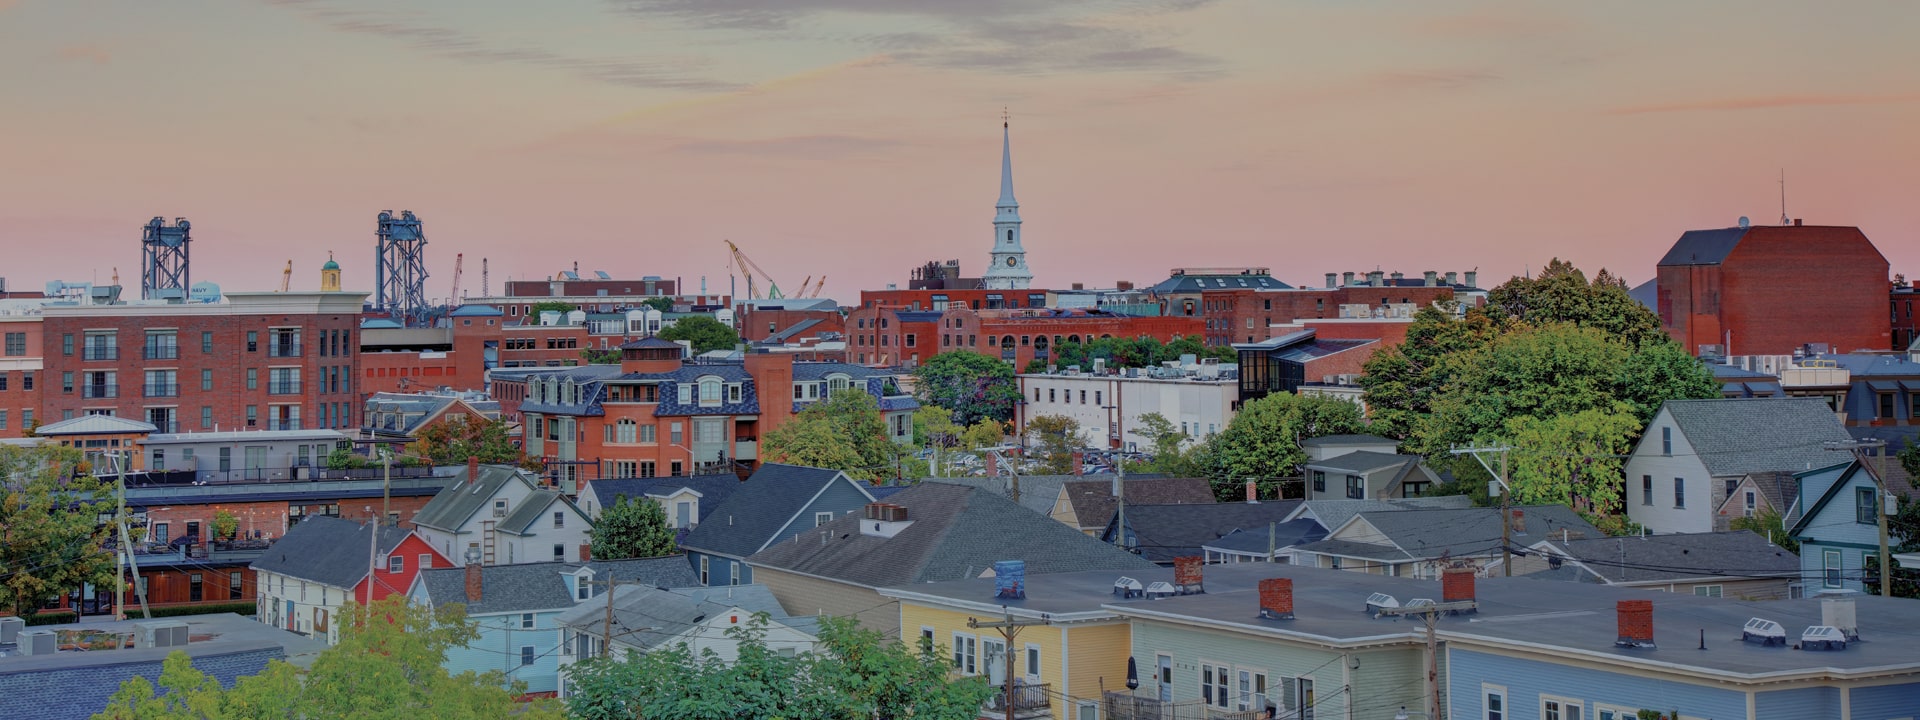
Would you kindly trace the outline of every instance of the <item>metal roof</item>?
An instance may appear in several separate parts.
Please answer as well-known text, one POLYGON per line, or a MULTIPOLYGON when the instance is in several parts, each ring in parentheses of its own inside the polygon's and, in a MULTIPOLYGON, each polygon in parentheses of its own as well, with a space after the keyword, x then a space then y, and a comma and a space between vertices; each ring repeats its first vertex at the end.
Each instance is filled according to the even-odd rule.
POLYGON ((129 418, 105 415, 84 415, 35 428, 34 434, 44 436, 74 435, 152 433, 159 428, 152 424, 129 418))

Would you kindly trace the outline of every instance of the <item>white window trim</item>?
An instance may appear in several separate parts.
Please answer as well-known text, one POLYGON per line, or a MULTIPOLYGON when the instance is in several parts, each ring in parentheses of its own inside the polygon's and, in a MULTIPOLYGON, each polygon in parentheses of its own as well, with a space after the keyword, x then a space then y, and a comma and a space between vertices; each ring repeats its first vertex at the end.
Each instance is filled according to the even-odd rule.
POLYGON ((814 512, 815 527, 819 527, 830 522, 834 519, 832 512, 814 512))
POLYGON ((1598 720, 1602 712, 1610 712, 1615 713, 1615 720, 1636 720, 1639 709, 1626 706, 1600 703, 1596 703, 1592 710, 1592 717, 1588 720, 1598 720))
POLYGON ((1580 710, 1579 720, 1591 720, 1585 715, 1584 701, 1561 696, 1542 694, 1540 696, 1539 717, 1545 720, 1546 716, 1546 704, 1550 702, 1558 703, 1561 707, 1561 713, 1560 720, 1572 720, 1567 713, 1567 708, 1576 708, 1580 710))
POLYGON ((1031 661, 1037 653, 1041 661, 1039 664, 1044 665, 1044 649, 1037 643, 1024 643, 1021 663, 1024 671, 1023 675, 1031 682, 1039 682, 1042 677, 1039 667, 1035 667, 1031 661))
POLYGON ((1708 597, 1724 597, 1724 586, 1719 584, 1712 584, 1710 585, 1695 585, 1693 588, 1693 594, 1697 596, 1708 597))
POLYGON ((1479 697, 1481 710, 1479 716, 1483 720, 1494 720, 1493 711, 1487 705, 1488 696, 1498 695, 1501 700, 1498 720, 1509 720, 1512 716, 1512 708, 1508 691, 1506 686, 1483 683, 1479 697))
POLYGON ((1204 706, 1214 709, 1225 709, 1231 707, 1227 695, 1231 694, 1233 687, 1229 681, 1233 675, 1231 664, 1199 658, 1196 662, 1196 683, 1202 686, 1197 696, 1201 698, 1204 706), (1212 685, 1208 685, 1207 668, 1211 668, 1214 674, 1212 685), (1225 671, 1225 679, 1219 674, 1225 671), (1210 702, 1207 699, 1209 695, 1213 695, 1210 702), (1225 696, 1221 692, 1224 688, 1225 696))

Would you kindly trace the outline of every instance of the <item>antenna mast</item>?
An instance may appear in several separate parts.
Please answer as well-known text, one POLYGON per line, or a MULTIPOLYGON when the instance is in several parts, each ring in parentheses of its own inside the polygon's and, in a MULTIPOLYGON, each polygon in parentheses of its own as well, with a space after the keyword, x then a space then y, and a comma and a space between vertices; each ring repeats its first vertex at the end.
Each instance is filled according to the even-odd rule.
POLYGON ((1787 212, 1784 169, 1781 169, 1779 182, 1780 188, 1780 198, 1782 214, 1780 222, 1782 226, 1792 225, 1787 212))

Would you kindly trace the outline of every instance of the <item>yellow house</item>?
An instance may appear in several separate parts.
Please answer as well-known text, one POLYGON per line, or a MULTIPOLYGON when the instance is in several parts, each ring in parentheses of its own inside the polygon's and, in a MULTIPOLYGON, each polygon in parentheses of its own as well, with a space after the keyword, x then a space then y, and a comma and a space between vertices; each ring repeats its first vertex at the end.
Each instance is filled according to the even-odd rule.
MULTIPOLYGON (((1079 706, 1098 702, 1105 690, 1125 690, 1132 635, 1127 621, 1101 606, 1121 600, 1112 593, 1116 581, 1126 575, 1145 585, 1174 579, 1171 568, 1144 568, 1138 571, 1091 571, 1027 576, 1024 599, 996 598, 996 582, 992 577, 880 589, 881 595, 899 600, 901 636, 929 642, 944 656, 952 659, 958 674, 984 676, 997 684, 1005 681, 1007 655, 1011 655, 1016 711, 1022 717, 1037 717, 1042 703, 1053 719, 1066 720, 1080 718, 1079 706), (969 620, 1019 624, 1010 648, 1000 628, 970 627, 969 620)), ((997 713, 1001 694, 990 705, 997 713)))

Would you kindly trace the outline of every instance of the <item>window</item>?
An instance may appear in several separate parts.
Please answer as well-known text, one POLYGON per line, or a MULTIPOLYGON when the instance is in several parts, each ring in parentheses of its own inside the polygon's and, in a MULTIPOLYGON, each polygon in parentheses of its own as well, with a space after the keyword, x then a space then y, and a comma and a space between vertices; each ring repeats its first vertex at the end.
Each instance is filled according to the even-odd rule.
POLYGON ((404 556, 393 555, 388 558, 388 572, 392 574, 404 573, 404 556))
POLYGON ((737 403, 742 402, 743 393, 742 385, 736 383, 727 385, 727 401, 731 403, 737 403))
POLYGON ((1313 476, 1313 487, 1316 492, 1326 492, 1325 471, 1314 471, 1313 476))
POLYGON ((1839 588, 1842 584, 1841 580, 1842 570, 1841 552, 1836 549, 1823 550, 1822 560, 1823 564, 1823 587, 1828 588, 1839 588))
POLYGON ((683 424, 679 422, 672 422, 669 428, 670 432, 669 443, 675 445, 680 445, 684 444, 683 431, 683 424))
POLYGON ((1202 662, 1200 679, 1202 702, 1208 706, 1225 709, 1228 705, 1228 686, 1229 668, 1202 662))
POLYGON ((705 586, 709 584, 709 573, 710 559, 708 556, 702 555, 699 562, 699 572, 701 585, 705 586))
POLYGON ((1650 506, 1653 504, 1653 482, 1650 475, 1643 475, 1642 493, 1643 497, 1643 505, 1650 506))
POLYGON ((1027 678, 1039 678, 1042 661, 1041 649, 1038 645, 1028 644, 1025 647, 1024 667, 1027 678))
POLYGON ((232 471, 232 447, 222 447, 218 449, 218 470, 223 473, 232 471))
POLYGON ((421 553, 417 557, 418 568, 422 570, 433 568, 432 554, 428 553, 421 553))
POLYGON ((1719 585, 1702 585, 1693 587, 1693 595, 1705 597, 1723 597, 1723 586, 1719 585))
POLYGON ((1877 417, 1884 419, 1891 419, 1895 417, 1894 408, 1894 401, 1895 395, 1892 393, 1880 393, 1878 396, 1878 412, 1877 417))
POLYGON ((240 571, 229 572, 228 583, 228 600, 240 600, 243 596, 243 575, 240 571))
POLYGON ((520 629, 534 629, 535 625, 535 616, 531 613, 523 613, 520 617, 520 629))
POLYGON ((75 343, 73 334, 69 333, 62 336, 62 351, 63 355, 69 356, 73 355, 75 343))
POLYGON ((1348 499, 1365 499, 1365 486, 1364 479, 1358 475, 1348 475, 1346 478, 1346 495, 1348 499))
POLYGON ((1542 720, 1583 720, 1583 708, 1581 702, 1548 696, 1543 698, 1541 716, 1542 720))
POLYGON ((585 577, 576 578, 576 600, 586 600, 590 598, 591 592, 591 586, 585 577))
POLYGON ((1662 434, 1662 454, 1671 456, 1672 452, 1672 428, 1664 426, 1661 428, 1662 434))
POLYGON ((22 372, 22 386, 23 390, 34 390, 34 373, 30 371, 22 372))
POLYGON ((557 511, 553 513, 553 527, 556 529, 563 529, 565 526, 565 516, 564 511, 557 511))
POLYGON ((743 574, 740 567, 739 561, 729 560, 729 584, 737 586, 741 584, 743 574))
POLYGON ((1674 478, 1674 508, 1681 509, 1685 507, 1685 487, 1683 478, 1674 478))
POLYGON ((1498 686, 1483 685, 1483 696, 1485 700, 1483 707, 1485 720, 1506 720, 1507 715, 1505 702, 1506 696, 1506 688, 1498 686))
POLYGON ((1862 487, 1864 488, 1856 488, 1856 522, 1864 524, 1877 524, 1877 491, 1873 488, 1862 487))
POLYGON ((245 387, 249 390, 256 390, 258 386, 258 368, 247 368, 245 375, 245 387))
POLYGON ((203 406, 201 416, 201 425, 202 429, 210 429, 213 425, 213 408, 210 406, 203 406))
POLYGON ((213 351, 213 332, 209 331, 203 331, 201 335, 201 346, 203 354, 211 354, 213 351))
POLYGON ((833 520, 833 512, 817 512, 814 514, 815 518, 815 527, 819 527, 825 525, 833 520))
POLYGON ((204 600, 203 589, 203 581, 201 573, 191 573, 189 576, 189 601, 194 602, 198 602, 204 600))
POLYGON ((523 666, 529 666, 533 664, 536 656, 534 646, 522 646, 520 649, 520 664, 523 666))
POLYGON ((1744 494, 1743 508, 1745 517, 1752 517, 1756 509, 1756 493, 1752 490, 1746 490, 1744 494))
POLYGON ((200 382, 202 391, 211 391, 213 387, 214 374, 212 369, 203 369, 201 373, 201 378, 200 382))
POLYGON ((557 543, 553 545, 553 557, 554 561, 565 561, 565 545, 557 543))
POLYGON ((954 666, 964 675, 974 675, 978 673, 977 660, 977 641, 975 637, 954 633, 953 638, 953 652, 954 666))
POLYGON ((22 356, 26 355, 26 333, 22 332, 14 333, 5 333, 5 356, 22 356))

